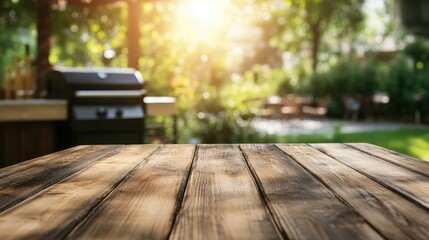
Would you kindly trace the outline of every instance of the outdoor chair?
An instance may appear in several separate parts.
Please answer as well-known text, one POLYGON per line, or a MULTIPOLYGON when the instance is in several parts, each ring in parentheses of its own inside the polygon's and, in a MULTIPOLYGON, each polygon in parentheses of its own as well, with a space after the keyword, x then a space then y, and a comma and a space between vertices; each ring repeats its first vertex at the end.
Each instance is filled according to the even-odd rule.
POLYGON ((282 104, 281 113, 283 117, 299 117, 301 113, 301 107, 297 101, 297 97, 296 96, 292 94, 289 94, 284 97, 282 97, 282 104))
POLYGON ((360 99, 361 101, 361 96, 359 95, 343 95, 342 98, 345 110, 345 116, 344 114, 345 119, 348 119, 350 115, 351 120, 355 121, 358 119, 359 111, 361 107, 361 104, 360 99))
POLYGON ((302 109, 302 113, 307 116, 314 117, 319 117, 326 118, 326 115, 328 111, 328 107, 330 102, 330 98, 328 97, 318 98, 316 106, 303 106, 302 109))

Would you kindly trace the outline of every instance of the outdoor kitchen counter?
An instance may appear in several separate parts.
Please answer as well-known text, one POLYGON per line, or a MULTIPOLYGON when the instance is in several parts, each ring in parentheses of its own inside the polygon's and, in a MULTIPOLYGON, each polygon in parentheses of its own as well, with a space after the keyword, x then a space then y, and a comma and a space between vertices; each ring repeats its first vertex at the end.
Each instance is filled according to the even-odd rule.
POLYGON ((19 100, 0 100, 0 167, 4 167, 53 152, 58 150, 56 143, 57 139, 56 133, 57 125, 63 122, 67 119, 67 102, 63 100, 33 99, 21 99, 19 100))
MULTIPOLYGON (((12 165, 30 159, 51 153, 64 147, 59 143, 64 137, 59 126, 68 120, 68 101, 63 99, 21 99, 19 100, 0 100, 0 168, 12 165)), ((175 98, 169 97, 145 97, 146 116, 168 116, 173 118, 173 142, 175 142, 177 135, 177 111, 175 98)))
POLYGON ((32 121, 50 121, 67 120, 67 101, 63 100, 34 99, 27 99, 23 100, 0 100, 0 122, 32 121))
MULTIPOLYGON (((0 100, 0 122, 32 121, 50 121, 67 120, 67 100, 35 99, 26 99, 24 100, 0 100)), ((151 97, 145 97, 145 103, 147 107, 147 113, 149 116, 168 115, 168 116, 177 114, 176 101, 174 97, 151 97)))
POLYGON ((79 146, 8 167, 0 170, 0 239, 57 239, 68 238, 101 239, 329 239, 429 239, 429 164, 373 145, 365 144, 275 144, 254 145, 171 145, 79 146))

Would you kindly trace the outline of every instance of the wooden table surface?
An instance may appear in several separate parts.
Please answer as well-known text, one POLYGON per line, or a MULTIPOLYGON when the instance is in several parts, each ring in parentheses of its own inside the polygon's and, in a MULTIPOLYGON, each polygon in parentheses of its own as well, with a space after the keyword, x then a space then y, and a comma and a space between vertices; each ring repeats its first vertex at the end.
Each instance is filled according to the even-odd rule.
POLYGON ((0 170, 0 239, 61 239, 65 238, 94 239, 183 239, 429 239, 429 164, 382 148, 367 144, 276 144, 255 145, 138 145, 116 146, 79 146, 8 167, 0 170))

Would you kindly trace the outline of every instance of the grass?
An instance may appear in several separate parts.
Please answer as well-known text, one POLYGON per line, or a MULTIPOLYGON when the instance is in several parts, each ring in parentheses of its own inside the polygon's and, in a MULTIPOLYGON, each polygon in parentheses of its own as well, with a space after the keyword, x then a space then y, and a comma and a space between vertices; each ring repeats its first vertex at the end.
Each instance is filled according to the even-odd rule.
POLYGON ((286 143, 318 143, 341 142, 362 142, 374 144, 395 151, 411 156, 424 160, 429 161, 429 129, 404 128, 402 129, 391 131, 378 131, 358 133, 340 133, 328 135, 326 134, 298 135, 299 136, 279 137, 277 142, 286 143))

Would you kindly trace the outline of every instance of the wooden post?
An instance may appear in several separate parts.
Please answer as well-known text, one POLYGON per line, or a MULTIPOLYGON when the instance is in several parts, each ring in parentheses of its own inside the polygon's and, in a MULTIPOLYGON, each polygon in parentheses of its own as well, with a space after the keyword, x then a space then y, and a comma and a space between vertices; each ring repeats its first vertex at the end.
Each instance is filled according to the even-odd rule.
POLYGON ((137 70, 139 69, 139 63, 138 63, 140 55, 140 48, 139 44, 140 34, 139 24, 140 14, 140 9, 141 5, 140 5, 139 1, 129 1, 128 4, 128 28, 127 32, 128 42, 128 66, 137 70))
POLYGON ((16 57, 16 63, 15 83, 15 97, 16 99, 20 99, 23 98, 22 89, 23 83, 22 85, 21 67, 21 59, 20 57, 16 57))
POLYGON ((25 63, 25 67, 22 67, 21 65, 21 75, 23 70, 24 71, 25 71, 21 78, 21 97, 23 98, 27 98, 27 70, 26 61, 25 61, 26 59, 24 58, 25 63))
POLYGON ((51 0, 37 0, 37 30, 38 34, 37 39, 37 64, 36 64, 38 68, 37 72, 36 89, 34 96, 39 97, 44 89, 44 77, 46 73, 51 67, 49 60, 49 56, 51 44, 50 42, 51 32, 51 19, 50 15, 51 11, 51 0))
POLYGON ((7 67, 7 73, 5 85, 5 99, 10 99, 12 98, 11 93, 11 71, 10 67, 7 67))
POLYGON ((31 60, 30 56, 27 55, 25 59, 26 65, 26 69, 25 86, 24 88, 25 92, 25 98, 32 98, 33 91, 32 80, 32 71, 31 60))
POLYGON ((32 68, 30 52, 30 47, 27 43, 25 46, 25 62, 26 68, 25 66, 26 71, 25 76, 25 88, 24 86, 25 94, 25 98, 32 98, 33 91, 32 80, 32 68))

